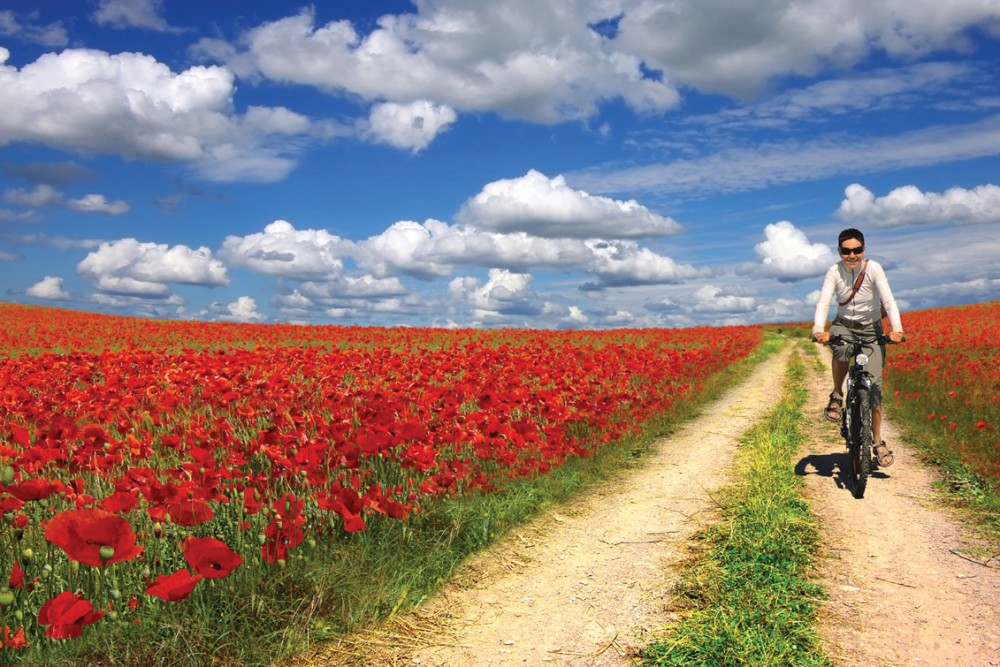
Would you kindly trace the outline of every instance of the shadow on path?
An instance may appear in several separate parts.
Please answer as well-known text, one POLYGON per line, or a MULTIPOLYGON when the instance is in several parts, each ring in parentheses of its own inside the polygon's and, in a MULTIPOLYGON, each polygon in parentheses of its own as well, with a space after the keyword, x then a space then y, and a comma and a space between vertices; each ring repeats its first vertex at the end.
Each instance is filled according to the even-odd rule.
MULTIPOLYGON (((847 451, 826 454, 810 454, 799 460, 795 467, 795 473, 800 476, 815 475, 832 478, 838 487, 842 489, 850 489, 850 481, 848 470, 850 465, 847 451)), ((886 479, 890 476, 878 470, 877 464, 873 461, 873 470, 870 477, 877 479, 886 479)))

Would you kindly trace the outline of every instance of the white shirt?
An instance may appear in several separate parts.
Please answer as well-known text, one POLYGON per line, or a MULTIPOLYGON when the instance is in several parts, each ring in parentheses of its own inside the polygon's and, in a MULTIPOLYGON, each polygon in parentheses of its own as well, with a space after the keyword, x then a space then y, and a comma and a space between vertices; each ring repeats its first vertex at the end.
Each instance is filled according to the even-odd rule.
POLYGON ((900 315, 883 268, 878 262, 868 259, 865 276, 860 287, 852 300, 841 307, 839 303, 849 298, 863 262, 855 271, 850 270, 842 260, 832 266, 825 275, 815 313, 813 333, 818 333, 824 331, 830 307, 835 294, 838 306, 836 316, 846 321, 860 325, 873 324, 881 319, 881 307, 885 307, 892 331, 903 333, 900 315))

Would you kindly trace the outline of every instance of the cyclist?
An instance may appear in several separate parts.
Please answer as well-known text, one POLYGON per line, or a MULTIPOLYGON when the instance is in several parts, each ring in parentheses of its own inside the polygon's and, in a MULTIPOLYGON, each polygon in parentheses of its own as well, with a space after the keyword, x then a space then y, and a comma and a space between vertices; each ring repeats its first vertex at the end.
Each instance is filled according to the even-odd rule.
MULTIPOLYGON (((838 235, 838 251, 842 260, 830 268, 825 275, 815 313, 812 338, 821 343, 828 343, 831 335, 872 337, 883 333, 882 318, 888 316, 891 329, 888 339, 898 343, 903 339, 903 329, 899 311, 882 266, 877 262, 864 257, 865 243, 863 232, 850 227, 838 235), (824 330, 834 294, 838 303, 836 315, 828 331, 824 330)), ((881 389, 884 346, 877 346, 872 351, 867 369, 874 376, 876 385, 872 394, 872 427, 875 452, 879 465, 885 467, 891 465, 894 460, 892 453, 881 438, 881 389)), ((825 412, 826 419, 836 422, 840 421, 843 404, 842 388, 848 372, 849 362, 847 345, 834 346, 832 364, 833 388, 825 412)))

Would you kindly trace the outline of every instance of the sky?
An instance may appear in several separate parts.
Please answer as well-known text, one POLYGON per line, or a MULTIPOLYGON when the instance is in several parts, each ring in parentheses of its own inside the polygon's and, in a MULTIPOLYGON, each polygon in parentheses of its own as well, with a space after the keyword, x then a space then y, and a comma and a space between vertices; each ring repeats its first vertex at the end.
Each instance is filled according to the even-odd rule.
POLYGON ((0 0, 0 300, 122 315, 214 321, 395 326, 568 328, 673 327, 811 321, 823 275, 836 261, 836 234, 847 226, 863 230, 869 257, 883 264, 906 324, 906 311, 1000 299, 1000 0, 495 0, 338 0, 299 5, 259 0, 0 0))

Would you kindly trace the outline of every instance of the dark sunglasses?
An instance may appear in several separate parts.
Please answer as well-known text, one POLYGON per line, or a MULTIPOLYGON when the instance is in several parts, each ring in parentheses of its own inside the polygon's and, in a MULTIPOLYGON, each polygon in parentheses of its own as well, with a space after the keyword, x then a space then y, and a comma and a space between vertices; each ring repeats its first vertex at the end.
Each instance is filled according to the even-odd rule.
POLYGON ((864 246, 858 246, 860 247, 852 248, 840 247, 839 250, 842 255, 847 256, 852 254, 857 255, 861 255, 864 251, 864 246))

